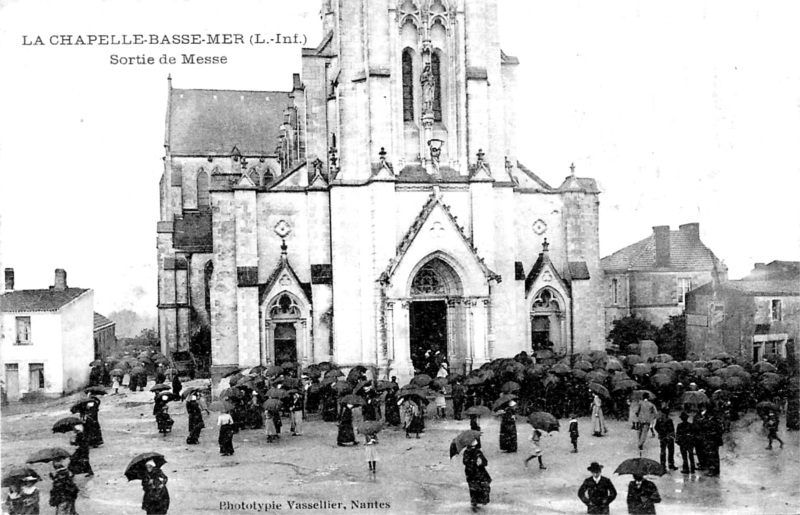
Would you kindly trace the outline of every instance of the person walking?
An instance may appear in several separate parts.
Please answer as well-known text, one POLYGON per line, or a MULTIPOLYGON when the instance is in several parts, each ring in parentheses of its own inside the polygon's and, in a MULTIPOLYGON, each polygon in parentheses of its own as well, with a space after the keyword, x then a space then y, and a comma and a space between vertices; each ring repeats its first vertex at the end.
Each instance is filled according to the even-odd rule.
POLYGON ((398 405, 397 390, 391 387, 385 394, 384 403, 384 412, 385 422, 393 426, 399 426, 401 423, 400 410, 398 405))
POLYGON ((452 391, 451 391, 454 415, 454 420, 462 420, 462 414, 466 397, 466 390, 460 377, 458 377, 452 387, 452 391))
POLYGON ((88 437, 84 430, 83 424, 76 424, 74 428, 75 432, 75 438, 70 443, 77 447, 70 459, 68 469, 73 475, 84 474, 91 478, 94 474, 89 460, 90 448, 88 437))
POLYGON ((162 515, 167 514, 170 503, 169 493, 166 487, 168 482, 168 478, 158 466, 151 460, 145 463, 146 473, 142 479, 142 487, 144 492, 142 504, 141 508, 145 511, 147 515, 162 515))
POLYGON ((180 380, 179 375, 177 372, 173 372, 173 376, 171 385, 172 387, 172 392, 174 396, 180 398, 180 394, 182 389, 182 384, 180 380))
POLYGON ((681 421, 677 426, 675 439, 680 451, 682 462, 681 472, 684 474, 694 474, 696 470, 695 463, 694 449, 695 445, 694 425, 688 421, 689 416, 686 412, 682 412, 679 417, 681 421))
POLYGON ((694 419, 697 448, 699 457, 701 462, 696 469, 701 470, 706 470, 706 476, 715 477, 720 474, 720 467, 719 448, 722 444, 722 434, 720 426, 714 415, 704 406, 701 411, 694 419))
POLYGON ((274 408, 271 408, 264 411, 264 424, 267 443, 272 443, 278 438, 278 434, 276 422, 276 418, 280 421, 280 416, 278 410, 274 408))
POLYGON ((191 394, 186 402, 186 406, 188 415, 189 435, 187 438, 186 443, 192 445, 199 443, 199 437, 202 429, 205 427, 203 419, 202 411, 198 402, 196 394, 191 394))
POLYGON ((784 443, 779 437, 777 433, 779 426, 779 419, 777 413, 771 412, 767 420, 766 425, 768 432, 768 445, 765 450, 772 450, 772 444, 775 439, 780 443, 780 448, 783 448, 784 443))
POLYGON ((485 505, 490 502, 491 482, 492 480, 486 468, 488 461, 482 452, 477 446, 478 442, 477 439, 471 442, 464 451, 463 459, 463 463, 465 467, 465 474, 469 489, 472 512, 478 511, 480 505, 485 505))
POLYGON ((642 400, 637 410, 638 438, 638 446, 639 450, 643 450, 644 445, 648 436, 653 430, 652 426, 656 418, 657 411, 654 405, 650 400, 649 394, 645 392, 642 396, 642 400))
POLYGON ((344 446, 349 444, 358 445, 355 435, 353 425, 353 404, 347 404, 342 411, 340 418, 337 439, 337 446, 344 446))
MULTIPOLYGON (((480 433, 482 433, 481 427, 479 423, 479 416, 475 414, 469 415, 470 419, 470 430, 477 431, 480 433)), ((481 447, 481 441, 479 436, 477 439, 477 444, 476 446, 479 450, 481 447)))
POLYGON ((424 428, 424 423, 422 413, 422 405, 413 400, 409 399, 406 401, 408 404, 408 415, 410 418, 406 427, 406 438, 411 438, 410 434, 415 432, 416 439, 420 438, 420 434, 424 428))
POLYGON ((587 507, 587 513, 593 515, 609 514, 609 505, 616 499, 617 493, 610 479, 602 475, 603 465, 593 461, 587 469, 592 475, 585 479, 578 491, 578 497, 587 507))
POLYGON ((55 515, 76 515, 75 504, 79 491, 73 480, 73 475, 67 467, 65 458, 61 458, 53 461, 54 472, 49 473, 53 483, 50 493, 49 505, 56 508, 55 515))
POLYGON ((593 393, 593 398, 591 406, 592 410, 592 426, 593 436, 601 437, 608 432, 605 422, 602 406, 602 400, 598 395, 593 393))
POLYGON ((516 409, 516 402, 511 399, 502 414, 502 418, 500 427, 499 446, 501 451, 509 453, 517 452, 517 431, 515 415, 516 409))
POLYGON ((655 484, 648 480, 644 479, 643 475, 637 474, 633 475, 634 480, 629 483, 627 497, 628 513, 634 515, 656 515, 655 504, 661 502, 661 497, 655 484))
POLYGON ((81 412, 81 416, 84 425, 84 429, 88 443, 92 448, 96 448, 104 444, 102 433, 99 421, 99 410, 100 400, 96 397, 91 397, 91 401, 86 403, 84 408, 81 412))
POLYGON ((218 416, 217 422, 219 429, 218 442, 221 456, 230 456, 234 454, 234 449, 232 440, 235 432, 235 425, 233 419, 229 413, 223 413, 218 416))
POLYGON ((675 431, 675 427, 673 422, 669 415, 668 407, 660 412, 655 422, 655 430, 659 438, 660 446, 660 463, 665 469, 674 470, 678 469, 675 465, 674 461, 675 431))
POLYGON ((299 436, 303 435, 303 421, 304 405, 303 396, 297 392, 292 395, 290 406, 291 424, 291 434, 294 436, 299 436))
POLYGON ((376 447, 378 443, 377 436, 376 434, 365 434, 365 450, 366 460, 368 463, 369 469, 371 473, 375 474, 377 470, 376 469, 377 462, 379 459, 376 447))
POLYGON ((542 455, 543 457, 543 451, 540 444, 542 433, 539 429, 534 428, 530 439, 532 443, 532 452, 530 456, 526 459, 524 463, 526 468, 528 466, 528 462, 534 458, 537 458, 539 463, 539 468, 543 470, 547 468, 543 464, 542 455))
POLYGON ((579 432, 578 421, 576 415, 572 414, 568 429, 570 437, 571 443, 573 447, 572 453, 578 453, 578 444, 579 432))

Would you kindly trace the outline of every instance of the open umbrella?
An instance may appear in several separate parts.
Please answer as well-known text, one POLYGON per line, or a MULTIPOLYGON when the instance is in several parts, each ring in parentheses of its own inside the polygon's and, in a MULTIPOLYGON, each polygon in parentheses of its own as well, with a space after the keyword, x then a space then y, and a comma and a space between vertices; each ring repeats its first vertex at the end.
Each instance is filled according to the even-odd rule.
POLYGON ((626 356, 625 360, 626 364, 630 366, 638 364, 643 362, 644 361, 642 357, 638 355, 634 354, 633 354, 626 356))
POLYGON ((774 372, 778 371, 776 367, 770 363, 765 361, 763 361, 758 363, 753 366, 753 371, 757 373, 774 372))
POLYGON ((42 479, 34 469, 27 467, 13 467, 4 474, 2 478, 2 487, 9 487, 23 480, 23 479, 40 481, 42 479))
POLYGON ((84 389, 84 392, 91 395, 106 395, 107 393, 106 389, 102 387, 98 386, 92 386, 84 389))
POLYGON ((468 415, 485 416, 489 416, 494 413, 488 408, 485 406, 481 405, 479 406, 472 406, 464 412, 468 415))
POLYGON ((379 432, 384 428, 384 423, 377 421, 363 421, 358 425, 357 432, 364 435, 375 435, 379 432))
POLYGON ((737 364, 733 364, 726 367, 725 369, 734 372, 732 373, 745 372, 744 368, 741 366, 737 364))
POLYGON ((777 404, 767 401, 761 401, 756 406, 757 411, 771 411, 780 412, 780 408, 777 404))
POLYGON ((552 358, 554 355, 553 351, 548 349, 540 349, 535 352, 535 354, 536 358, 543 359, 552 358))
POLYGON ((283 399, 289 396, 289 394, 286 390, 272 387, 267 392, 267 397, 277 399, 283 399))
POLYGON ((340 394, 343 394, 352 391, 352 385, 346 381, 340 380, 330 386, 340 394))
POLYGON ((143 357, 140 357, 139 359, 139 363, 142 364, 150 365, 154 364, 154 360, 151 358, 147 356, 143 357))
POLYGON ((433 380, 433 381, 431 385, 433 387, 439 391, 445 391, 446 388, 448 384, 448 380, 444 377, 438 377, 433 380))
POLYGON ((570 367, 563 363, 558 363, 552 367, 551 368, 551 372, 553 372, 557 374, 567 374, 571 371, 570 367))
POLYGON ((414 376, 409 383, 419 387, 423 387, 427 386, 432 382, 432 378, 426 374, 421 374, 414 376))
POLYGON ((378 381, 376 388, 377 391, 394 390, 400 389, 397 383, 390 381, 378 381))
POLYGON ((594 370, 587 373, 586 380, 590 382, 596 382, 600 383, 604 382, 608 375, 607 373, 601 370, 594 370))
POLYGON ((341 398, 340 404, 346 404, 359 405, 363 405, 365 402, 363 398, 357 395, 349 394, 341 398))
POLYGON ((216 412, 227 413, 233 409, 234 407, 232 403, 224 399, 222 400, 215 401, 210 404, 209 409, 216 412))
POLYGON ((110 371, 110 375, 113 376, 122 376, 124 375, 124 371, 122 369, 118 368, 115 368, 110 371))
POLYGON ((666 470, 659 462, 646 458, 633 458, 624 460, 615 471, 616 474, 623 475, 627 474, 642 475, 655 475, 660 476, 666 474, 666 470))
POLYGON ((725 367, 725 363, 722 361, 718 359, 712 359, 709 363, 709 367, 710 367, 712 371, 725 367))
POLYGON ((47 448, 39 450, 30 456, 26 461, 26 463, 44 463, 63 458, 71 457, 71 453, 62 448, 56 447, 54 448, 47 448))
POLYGON ((504 383, 501 388, 501 392, 504 393, 514 393, 519 391, 520 389, 520 384, 516 382, 512 381, 511 381, 504 383))
POLYGON ((66 417, 56 422, 51 430, 55 433, 66 433, 74 430, 75 426, 79 424, 83 424, 82 420, 76 417, 66 417))
POLYGON ((655 358, 655 362, 666 363, 670 361, 673 361, 673 357, 669 354, 663 353, 662 354, 658 354, 655 358))
POLYGON ((573 369, 582 370, 587 372, 592 370, 593 368, 592 364, 587 361, 579 361, 574 364, 573 369))
POLYGON ((485 380, 484 378, 475 376, 472 376, 467 378, 464 383, 467 386, 476 386, 484 384, 485 380))
POLYGON ((528 421, 533 427, 547 432, 558 431, 559 429, 559 422, 552 414, 545 412, 533 412, 528 417, 528 421))
POLYGON ((510 402, 517 399, 517 395, 513 394, 502 394, 493 404, 492 409, 496 411, 502 408, 510 402))
POLYGON ((265 410, 272 411, 279 411, 283 406, 282 402, 278 399, 270 398, 263 402, 262 406, 265 410))
POLYGON ((298 367, 298 363, 289 361, 290 362, 285 362, 280 365, 282 369, 286 371, 290 370, 295 369, 298 367))
POLYGON ((643 363, 639 363, 634 366, 632 372, 630 372, 634 375, 639 376, 650 375, 652 368, 649 364, 643 363))
POLYGON ((426 404, 430 403, 427 398, 427 391, 423 389, 417 388, 415 389, 409 389, 400 392, 398 403, 399 404, 408 399, 426 404))
POLYGON ((70 413, 81 413, 88 409, 95 407, 95 403, 99 404, 99 400, 92 398, 84 399, 74 404, 70 409, 70 413))
POLYGON ((331 369, 326 372, 324 377, 326 378, 337 377, 343 377, 345 374, 339 369, 331 369))
POLYGON ((249 370, 248 375, 254 376, 255 375, 259 375, 263 372, 267 370, 263 365, 258 365, 254 367, 253 367, 249 370))
POLYGON ((727 388, 734 389, 740 388, 745 384, 741 377, 733 375, 724 379, 724 384, 727 388))
POLYGON ((172 402, 180 400, 180 396, 175 394, 171 392, 162 392, 157 394, 155 398, 160 402, 172 402))
POLYGON ((609 360, 605 367, 607 371, 619 370, 623 370, 623 366, 622 365, 619 361, 615 360, 609 360))
POLYGON ((147 472, 146 465, 147 461, 153 461, 157 467, 161 467, 166 463, 166 459, 162 454, 155 452, 148 452, 146 453, 140 454, 133 458, 126 468, 124 474, 128 481, 136 480, 140 480, 144 478, 147 472))
POLYGON ((99 366, 103 364, 104 363, 100 360, 93 360, 89 365, 90 367, 99 366))
POLYGON ((710 371, 706 368, 702 367, 699 367, 695 368, 690 372, 693 376, 702 378, 707 376, 710 375, 710 371))
POLYGON ((666 374, 659 373, 651 377, 650 380, 651 385, 658 386, 667 386, 675 383, 674 377, 666 374))
POLYGON ((186 399, 190 397, 190 396, 199 392, 199 389, 195 387, 188 387, 181 392, 181 398, 185 400, 186 399))
POLYGON ((710 376, 705 378, 705 382, 707 386, 712 389, 720 388, 723 384, 723 378, 716 376, 710 376))
POLYGON ((715 370, 714 370, 713 374, 716 376, 724 378, 734 375, 734 371, 729 368, 725 367, 727 368, 719 368, 715 370))
POLYGON ((283 382, 284 388, 289 389, 302 389, 302 383, 301 379, 292 377, 290 378, 286 378, 283 382))
POLYGON ((269 377, 275 377, 279 375, 284 373, 284 369, 283 368, 279 366, 273 365, 274 366, 270 366, 265 372, 265 375, 269 377))
POLYGON ((225 389, 220 392, 220 399, 234 399, 243 398, 244 394, 243 390, 235 387, 231 387, 225 389))
POLYGON ((707 404, 709 400, 706 394, 702 392, 698 391, 690 391, 684 393, 681 401, 685 406, 696 407, 703 404, 707 404))
POLYGON ((585 379, 587 375, 587 372, 577 369, 573 369, 572 372, 573 377, 577 378, 578 379, 585 379))
POLYGON ((481 431, 468 430, 461 433, 452 440, 450 447, 450 458, 451 458, 461 453, 460 452, 474 441, 481 437, 481 431))
POLYGON ((146 372, 144 368, 140 366, 136 366, 131 369, 130 374, 132 375, 136 375, 145 374, 146 372))
POLYGON ((598 383, 592 382, 588 384, 588 388, 594 393, 605 398, 610 399, 610 394, 605 387, 598 383))
MULTIPOLYGON (((613 384, 613 389, 615 392, 618 391, 631 390, 636 388, 640 385, 636 381, 630 380, 623 380, 613 384)), ((595 383, 589 383, 592 384, 597 384, 595 383)))
POLYGON ((636 390, 631 393, 630 399, 635 402, 643 400, 644 394, 648 394, 650 400, 657 398, 651 391, 647 390, 636 390))
POLYGON ((159 392, 169 390, 171 390, 171 387, 167 385, 163 384, 158 384, 150 388, 151 393, 152 392, 159 392))

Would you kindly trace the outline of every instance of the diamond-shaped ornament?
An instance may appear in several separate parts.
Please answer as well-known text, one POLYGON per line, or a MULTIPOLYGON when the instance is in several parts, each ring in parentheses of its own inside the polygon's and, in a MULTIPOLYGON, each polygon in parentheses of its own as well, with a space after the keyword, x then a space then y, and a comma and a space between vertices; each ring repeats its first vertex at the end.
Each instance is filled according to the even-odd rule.
POLYGON ((290 225, 285 220, 281 220, 275 225, 274 230, 279 237, 284 238, 290 234, 292 229, 290 225))
POLYGON ((534 232, 538 235, 540 235, 544 233, 547 229, 547 225, 543 220, 539 219, 533 223, 532 227, 534 232))

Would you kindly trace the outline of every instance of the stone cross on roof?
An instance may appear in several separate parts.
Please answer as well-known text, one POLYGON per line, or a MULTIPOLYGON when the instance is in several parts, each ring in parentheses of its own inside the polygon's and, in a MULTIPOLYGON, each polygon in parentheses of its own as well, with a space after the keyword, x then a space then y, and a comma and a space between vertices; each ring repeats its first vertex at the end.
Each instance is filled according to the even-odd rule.
POLYGON ((573 177, 575 174, 575 166, 573 162, 570 166, 571 174, 573 177))

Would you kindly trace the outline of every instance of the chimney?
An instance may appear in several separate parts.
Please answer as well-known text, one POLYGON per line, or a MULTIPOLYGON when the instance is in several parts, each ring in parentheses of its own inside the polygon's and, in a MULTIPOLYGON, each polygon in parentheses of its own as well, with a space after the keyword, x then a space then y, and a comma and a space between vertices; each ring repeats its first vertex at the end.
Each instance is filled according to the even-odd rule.
POLYGON ((56 269, 55 272, 54 286, 53 289, 58 291, 62 291, 68 288, 67 283, 67 272, 63 269, 56 269))
POLYGON ((14 268, 5 268, 5 291, 10 292, 14 291, 14 268))
POLYGON ((670 267, 670 227, 668 226, 654 226, 653 231, 655 236, 656 250, 656 267, 670 267))
POLYGON ((679 226, 679 230, 683 233, 687 235, 690 241, 695 242, 699 242, 700 239, 699 234, 699 223, 687 223, 679 226))

